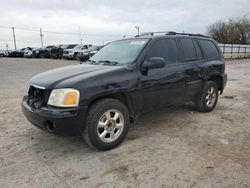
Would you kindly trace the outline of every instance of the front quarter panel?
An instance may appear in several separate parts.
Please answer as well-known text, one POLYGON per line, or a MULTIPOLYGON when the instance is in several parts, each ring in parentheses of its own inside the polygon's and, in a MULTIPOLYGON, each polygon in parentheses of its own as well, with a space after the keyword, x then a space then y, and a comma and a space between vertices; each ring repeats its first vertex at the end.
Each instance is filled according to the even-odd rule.
POLYGON ((135 70, 131 70, 126 68, 119 68, 121 69, 117 69, 98 75, 96 75, 87 79, 80 81, 76 84, 75 84, 74 88, 79 88, 81 96, 80 99, 80 105, 83 106, 89 105, 95 100, 101 97, 109 96, 117 94, 123 94, 129 96, 131 92, 137 88, 137 75, 135 70))

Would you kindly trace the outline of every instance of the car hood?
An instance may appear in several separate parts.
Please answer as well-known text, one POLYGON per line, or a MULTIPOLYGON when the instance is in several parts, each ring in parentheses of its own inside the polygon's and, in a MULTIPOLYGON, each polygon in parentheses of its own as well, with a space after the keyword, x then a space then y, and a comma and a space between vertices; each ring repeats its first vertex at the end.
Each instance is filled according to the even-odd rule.
POLYGON ((39 74, 33 77, 28 83, 32 85, 46 89, 50 89, 64 87, 71 87, 76 83, 89 77, 93 77, 93 76, 112 71, 115 69, 119 69, 122 67, 120 66, 111 66, 95 65, 85 64, 82 64, 78 65, 73 65, 55 69, 45 72, 39 74))

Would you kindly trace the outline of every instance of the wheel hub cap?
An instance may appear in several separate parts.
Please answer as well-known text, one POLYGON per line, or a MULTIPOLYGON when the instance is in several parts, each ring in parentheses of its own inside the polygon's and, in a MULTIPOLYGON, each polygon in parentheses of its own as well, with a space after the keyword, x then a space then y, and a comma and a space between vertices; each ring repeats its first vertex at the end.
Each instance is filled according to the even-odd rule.
POLYGON ((216 100, 217 95, 216 97, 216 91, 214 87, 210 87, 207 92, 206 99, 206 104, 208 107, 212 107, 214 104, 216 100))
POLYGON ((105 112, 100 118, 98 122, 97 129, 97 133, 99 138, 104 142, 112 142, 119 138, 123 130, 124 126, 124 119, 122 114, 120 111, 113 109, 105 112))

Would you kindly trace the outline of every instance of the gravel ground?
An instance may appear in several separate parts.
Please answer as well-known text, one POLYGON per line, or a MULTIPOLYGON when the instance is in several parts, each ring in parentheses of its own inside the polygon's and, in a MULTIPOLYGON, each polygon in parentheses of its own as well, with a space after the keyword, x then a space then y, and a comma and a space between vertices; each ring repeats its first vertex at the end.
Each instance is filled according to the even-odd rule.
POLYGON ((216 109, 210 113, 201 113, 196 111, 192 105, 187 105, 170 109, 166 109, 144 115, 131 129, 126 140, 118 148, 105 152, 98 152, 88 147, 80 137, 58 136, 44 132, 31 125, 25 118, 21 110, 21 104, 22 96, 27 93, 27 87, 25 83, 35 74, 54 68, 78 63, 73 61, 38 59, 22 59, 0 58, 0 160, 0 187, 42 187, 103 187, 107 188, 134 187, 170 187, 225 188, 250 187, 250 64, 250 60, 242 60, 226 62, 226 69, 230 78, 224 93, 220 98, 216 109))

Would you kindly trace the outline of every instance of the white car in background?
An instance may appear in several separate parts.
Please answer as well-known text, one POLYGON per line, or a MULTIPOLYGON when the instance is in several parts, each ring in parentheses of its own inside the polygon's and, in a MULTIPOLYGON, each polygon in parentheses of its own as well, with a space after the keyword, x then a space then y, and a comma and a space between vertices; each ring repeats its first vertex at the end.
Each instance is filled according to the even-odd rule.
POLYGON ((4 57, 8 55, 6 50, 0 50, 0 57, 4 57))
POLYGON ((33 52, 31 51, 38 48, 27 48, 24 52, 24 57, 28 58, 32 58, 32 57, 33 52))
POLYGON ((91 45, 84 45, 78 44, 80 45, 70 45, 65 49, 63 51, 63 58, 68 59, 78 59, 78 53, 84 50, 88 50, 90 46, 93 46, 91 45))
POLYGON ((91 46, 87 49, 83 50, 78 53, 78 59, 80 59, 82 61, 86 61, 91 57, 97 53, 103 46, 97 45, 93 45, 91 46))

